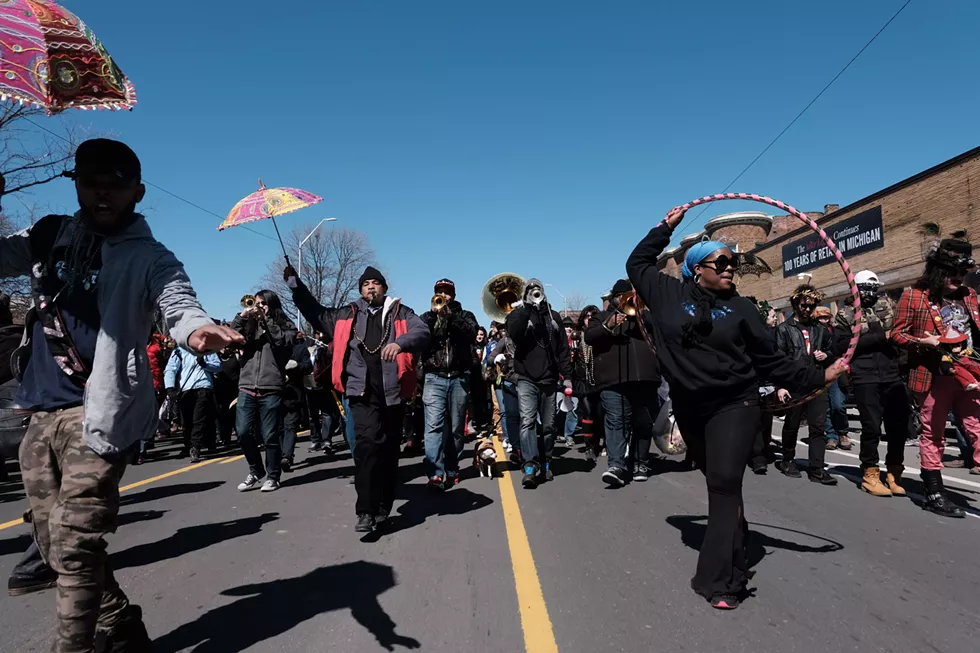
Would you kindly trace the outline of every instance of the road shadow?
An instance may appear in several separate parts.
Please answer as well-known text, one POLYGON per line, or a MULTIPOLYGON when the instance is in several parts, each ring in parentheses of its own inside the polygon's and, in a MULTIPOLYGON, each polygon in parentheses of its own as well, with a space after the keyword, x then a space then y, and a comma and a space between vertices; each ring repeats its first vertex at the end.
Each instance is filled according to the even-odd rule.
POLYGON ((597 464, 595 461, 590 461, 584 458, 572 457, 554 457, 551 462, 550 469, 556 477, 574 473, 588 473, 594 470, 597 464))
POLYGON ((117 516, 117 527, 145 521, 153 520, 161 518, 169 510, 144 510, 142 511, 136 511, 121 513, 117 516))
POLYGON ((421 484, 406 484, 396 488, 396 499, 406 500, 398 509, 386 528, 386 533, 393 533, 423 524, 429 517, 453 515, 460 515, 489 506, 493 503, 491 499, 461 486, 440 493, 436 492, 421 484))
POLYGON ((176 496, 212 490, 224 484, 224 481, 212 481, 208 482, 176 484, 161 486, 153 486, 134 494, 124 494, 119 505, 124 506, 170 498, 176 496))
POLYGON ((263 526, 279 518, 279 513, 266 513, 258 516, 181 528, 167 538, 154 542, 135 546, 111 555, 111 564, 116 570, 147 565, 171 559, 197 551, 225 541, 258 533, 263 526))
POLYGON ((13 537, 5 539, 0 539, 0 558, 10 555, 21 555, 28 549, 32 541, 32 534, 25 532, 13 537))
POLYGON ((282 486, 295 487, 335 478, 347 477, 353 474, 354 470, 353 464, 334 467, 320 467, 304 473, 298 473, 306 470, 302 468, 288 474, 284 474, 282 478, 282 486))
POLYGON ((417 640, 397 633, 395 623, 379 603, 378 596, 396 585, 395 574, 390 566, 360 561, 319 568, 302 576, 236 587, 222 592, 222 596, 244 597, 234 602, 211 610, 192 622, 181 626, 167 634, 154 640, 154 650, 170 652, 193 648, 196 653, 238 653, 289 631, 298 625, 323 613, 350 608, 353 619, 370 632, 384 650, 393 651, 396 646, 417 650, 421 645, 417 640))
MULTIPOLYGON (((798 553, 828 553, 840 551, 844 548, 842 544, 831 539, 797 530, 750 522, 746 544, 746 556, 750 569, 762 561, 766 555, 771 555, 772 551, 767 551, 766 547, 798 553), (759 529, 774 530, 789 533, 824 542, 824 544, 813 546, 779 538, 759 530, 759 529)), ((666 518, 666 522, 680 531, 683 544, 696 551, 700 551, 707 527, 707 515, 674 515, 666 518)))

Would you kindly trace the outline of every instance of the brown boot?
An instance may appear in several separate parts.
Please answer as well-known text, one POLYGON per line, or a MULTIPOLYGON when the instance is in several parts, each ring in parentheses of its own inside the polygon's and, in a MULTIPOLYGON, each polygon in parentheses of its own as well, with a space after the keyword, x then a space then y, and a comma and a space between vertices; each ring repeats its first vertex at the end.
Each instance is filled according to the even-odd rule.
POLYGON ((888 466, 887 469, 886 480, 888 487, 893 495, 902 497, 906 496, 906 491, 900 484, 902 474, 904 470, 904 466, 900 465, 895 466, 888 466))
POLYGON ((861 487, 864 491, 873 495, 873 496, 886 497, 892 496, 892 491, 881 482, 880 471, 877 467, 864 469, 864 475, 861 487))

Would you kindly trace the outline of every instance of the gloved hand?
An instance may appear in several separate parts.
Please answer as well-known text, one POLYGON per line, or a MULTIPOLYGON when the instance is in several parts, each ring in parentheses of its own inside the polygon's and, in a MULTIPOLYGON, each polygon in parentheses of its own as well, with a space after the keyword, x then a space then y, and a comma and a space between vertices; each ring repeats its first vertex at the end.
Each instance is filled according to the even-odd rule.
POLYGON ((283 275, 284 280, 287 285, 290 289, 296 289, 298 286, 298 275, 295 269, 291 265, 287 265, 284 270, 283 275))
POLYGON ((298 367, 298 363, 294 360, 289 360, 286 364, 285 368, 287 371, 295 369, 298 367))
POLYGON ((172 402, 176 401, 179 395, 179 390, 176 388, 168 388, 166 392, 168 397, 172 402))

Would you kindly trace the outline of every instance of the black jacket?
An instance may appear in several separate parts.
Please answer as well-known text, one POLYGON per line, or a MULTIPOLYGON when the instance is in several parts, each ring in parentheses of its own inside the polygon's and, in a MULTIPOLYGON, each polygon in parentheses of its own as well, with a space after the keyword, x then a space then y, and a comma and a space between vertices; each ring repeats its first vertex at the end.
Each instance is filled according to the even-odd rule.
POLYGON ((599 313, 591 322, 585 333, 585 343, 593 347, 595 390, 601 390, 624 383, 637 382, 652 382, 659 385, 661 380, 656 356, 644 339, 636 318, 628 318, 626 322, 611 331, 605 327, 605 321, 611 316, 615 315, 616 311, 610 310, 599 313))
POLYGON ((281 326, 270 320, 260 321, 253 317, 245 318, 238 314, 230 326, 246 338, 240 359, 241 367, 239 387, 251 390, 282 391, 285 381, 285 366, 292 354, 297 331, 296 327, 289 321, 284 319, 281 326))
POLYGON ((518 379, 526 380, 541 385, 557 385, 562 379, 572 379, 571 359, 566 335, 562 325, 562 317, 552 309, 546 313, 537 309, 522 305, 511 311, 506 320, 507 331, 515 346, 514 359, 514 370, 518 379))
POLYGON ((778 348, 793 360, 807 360, 822 367, 828 367, 836 357, 833 354, 833 345, 830 330, 826 327, 818 323, 807 325, 800 323, 794 316, 787 319, 775 328, 775 337, 778 348), (813 354, 817 351, 822 351, 828 355, 825 360, 817 362, 813 354), (808 356, 806 340, 803 333, 804 328, 810 339, 809 354, 808 356))
MULTIPOLYGON (((890 384, 902 381, 900 366, 900 353, 887 337, 887 331, 891 326, 891 311, 887 298, 881 298, 869 315, 862 318, 862 329, 850 366, 849 378, 852 384, 869 384, 873 383, 890 384), (881 319, 883 314, 888 316, 886 320, 881 319)), ((836 357, 842 356, 846 351, 852 335, 853 321, 853 311, 849 306, 838 313, 834 334, 833 350, 836 357)))
POLYGON ((448 304, 449 313, 440 315, 429 310, 420 317, 427 326, 431 334, 431 341, 423 356, 423 371, 445 377, 461 377, 471 371, 474 365, 473 346, 479 326, 473 312, 463 310, 459 302, 453 301, 448 304))
POLYGON ((669 382, 675 410, 712 411, 731 404, 758 400, 759 378, 771 379, 783 387, 809 391, 824 385, 824 370, 793 360, 779 350, 755 306, 747 299, 737 295, 715 298, 711 327, 696 344, 684 346, 683 328, 692 318, 697 299, 703 291, 690 281, 681 281, 659 271, 656 261, 670 241, 672 229, 665 222, 652 230, 636 247, 627 261, 627 272, 640 297, 650 309, 648 323, 651 327, 661 372, 669 382))
POLYGON ((296 410, 300 407, 305 389, 304 382, 305 377, 313 372, 313 364, 308 347, 308 340, 297 340, 294 345, 289 361, 295 361, 297 365, 293 368, 285 371, 287 377, 283 395, 283 402, 288 410, 296 410))

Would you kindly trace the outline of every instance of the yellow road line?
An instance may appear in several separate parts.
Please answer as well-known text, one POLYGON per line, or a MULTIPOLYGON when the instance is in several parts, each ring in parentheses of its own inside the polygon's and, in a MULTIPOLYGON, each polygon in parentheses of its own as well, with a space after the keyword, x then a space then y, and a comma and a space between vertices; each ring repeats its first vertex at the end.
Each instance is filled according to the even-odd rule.
MULTIPOLYGON (((500 492, 509 548, 512 563, 524 637, 526 653, 557 653, 558 649, 550 619, 517 500, 513 482, 508 471, 503 471, 500 481, 500 492)), ((507 455, 500 442, 494 439, 494 443, 498 461, 507 461, 507 455)))
MULTIPOLYGON (((228 458, 215 458, 191 465, 140 481, 121 487, 119 492, 123 492, 180 474, 218 462, 228 461, 228 458)), ((0 523, 0 531, 19 525, 24 523, 22 518, 16 520, 0 523)))
POLYGON ((235 462, 244 458, 244 455, 237 455, 221 461, 217 464, 221 464, 221 465, 230 463, 235 462))

